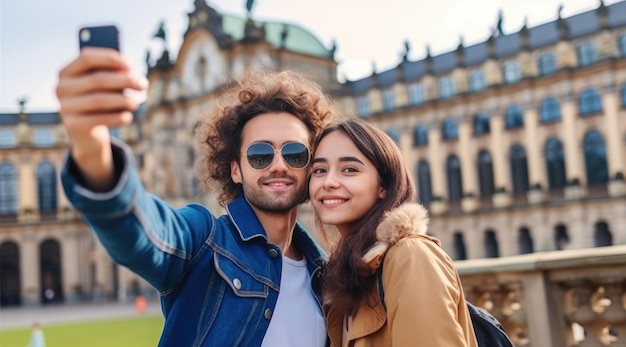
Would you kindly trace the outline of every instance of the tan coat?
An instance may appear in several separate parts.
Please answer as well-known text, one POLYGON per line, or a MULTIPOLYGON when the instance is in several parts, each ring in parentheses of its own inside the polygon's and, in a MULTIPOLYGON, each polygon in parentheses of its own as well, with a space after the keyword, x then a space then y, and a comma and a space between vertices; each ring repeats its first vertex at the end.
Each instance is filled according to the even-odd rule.
MULTIPOLYGON (((403 346, 420 347, 478 347, 467 308, 459 276, 451 259, 440 247, 439 240, 426 235, 428 219, 426 210, 420 204, 405 204, 388 213, 377 229, 377 243, 363 257, 373 271, 377 270, 383 258, 383 282, 387 311, 380 303, 378 289, 371 295, 370 304, 362 303, 357 312, 348 325, 344 347, 379 347, 386 346, 399 347, 403 346)), ((342 347, 342 333, 344 326, 344 317, 331 308, 326 314, 331 347, 342 347)))

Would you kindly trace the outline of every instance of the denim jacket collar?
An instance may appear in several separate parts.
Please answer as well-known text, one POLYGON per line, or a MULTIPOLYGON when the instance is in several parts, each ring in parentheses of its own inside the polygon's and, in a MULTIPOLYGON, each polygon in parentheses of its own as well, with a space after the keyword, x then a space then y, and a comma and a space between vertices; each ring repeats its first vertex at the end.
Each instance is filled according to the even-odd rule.
POLYGON ((226 210, 229 216, 231 221, 238 232, 243 241, 249 241, 255 238, 260 237, 267 239, 266 233, 254 211, 243 195, 241 195, 226 206, 226 210))
MULTIPOLYGON (((260 237, 267 239, 266 233, 254 211, 243 195, 241 195, 226 206, 226 209, 232 223, 243 241, 249 241, 255 238, 260 237)), ((297 222, 293 232, 293 242, 303 254, 308 262, 312 262, 315 267, 322 267, 325 263, 327 257, 324 251, 320 249, 307 231, 297 222)))

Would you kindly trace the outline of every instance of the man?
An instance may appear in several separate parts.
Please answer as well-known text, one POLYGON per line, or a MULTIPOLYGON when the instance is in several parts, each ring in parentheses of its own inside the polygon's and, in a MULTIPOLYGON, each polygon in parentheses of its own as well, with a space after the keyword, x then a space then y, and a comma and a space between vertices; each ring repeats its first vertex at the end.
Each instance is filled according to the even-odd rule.
POLYGON ((60 72, 57 90, 61 117, 70 137, 70 154, 62 172, 62 182, 67 196, 93 230, 112 258, 144 278, 160 292, 165 324, 159 346, 325 346, 327 337, 319 299, 319 275, 325 256, 304 229, 296 223, 297 205, 306 199, 311 146, 315 137, 334 115, 334 111, 318 86, 294 74, 286 73, 249 76, 233 86, 220 102, 227 103, 206 117, 196 132, 205 150, 199 162, 203 170, 201 179, 209 188, 216 183, 221 186, 220 203, 226 207, 227 214, 217 217, 202 205, 192 204, 176 209, 144 190, 136 173, 129 148, 120 141, 110 139, 107 127, 120 127, 132 121, 131 112, 139 105, 123 93, 125 89, 144 90, 147 83, 131 73, 128 65, 115 50, 87 48, 60 72))

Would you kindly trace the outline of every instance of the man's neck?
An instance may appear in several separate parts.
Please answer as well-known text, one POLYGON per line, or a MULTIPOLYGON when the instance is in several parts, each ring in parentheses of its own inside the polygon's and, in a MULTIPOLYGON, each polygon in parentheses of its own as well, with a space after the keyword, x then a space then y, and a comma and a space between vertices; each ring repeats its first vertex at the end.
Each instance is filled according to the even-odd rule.
POLYGON ((279 246, 284 256, 298 260, 302 258, 302 256, 292 243, 294 227, 297 221, 297 207, 293 208, 289 213, 281 214, 273 214, 261 211, 253 207, 257 216, 267 235, 268 242, 279 246))

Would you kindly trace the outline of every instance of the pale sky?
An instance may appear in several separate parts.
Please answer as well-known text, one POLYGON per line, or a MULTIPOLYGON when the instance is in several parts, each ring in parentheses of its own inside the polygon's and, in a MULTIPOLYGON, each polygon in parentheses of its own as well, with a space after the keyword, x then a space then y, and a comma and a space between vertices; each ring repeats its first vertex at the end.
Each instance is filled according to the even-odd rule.
MULTIPOLYGON (((352 80, 370 75, 373 64, 378 72, 391 68, 398 63, 407 39, 411 47, 410 60, 423 59, 427 43, 431 48, 431 53, 435 55, 455 49, 462 35, 465 46, 485 41, 496 24, 499 10, 504 14, 503 26, 505 34, 519 31, 526 17, 529 28, 556 19, 558 7, 563 4, 562 16, 566 17, 596 8, 600 0, 326 0, 255 0, 252 12, 255 19, 293 23, 311 31, 329 49, 334 39, 337 43, 336 59, 339 63, 339 75, 352 80)), ((116 24, 120 30, 122 52, 139 74, 144 74, 146 49, 151 49, 153 58, 160 56, 161 42, 152 38, 161 20, 165 21, 170 57, 176 58, 187 23, 187 13, 193 10, 193 0, 0 0, 0 112, 18 112, 17 100, 27 96, 27 112, 55 112, 58 106, 54 93, 58 70, 78 53, 77 32, 80 27, 89 25, 116 24)), ((208 4, 219 12, 245 16, 245 0, 207 0, 208 4)), ((619 0, 605 0, 605 4, 609 5, 619 0)))

